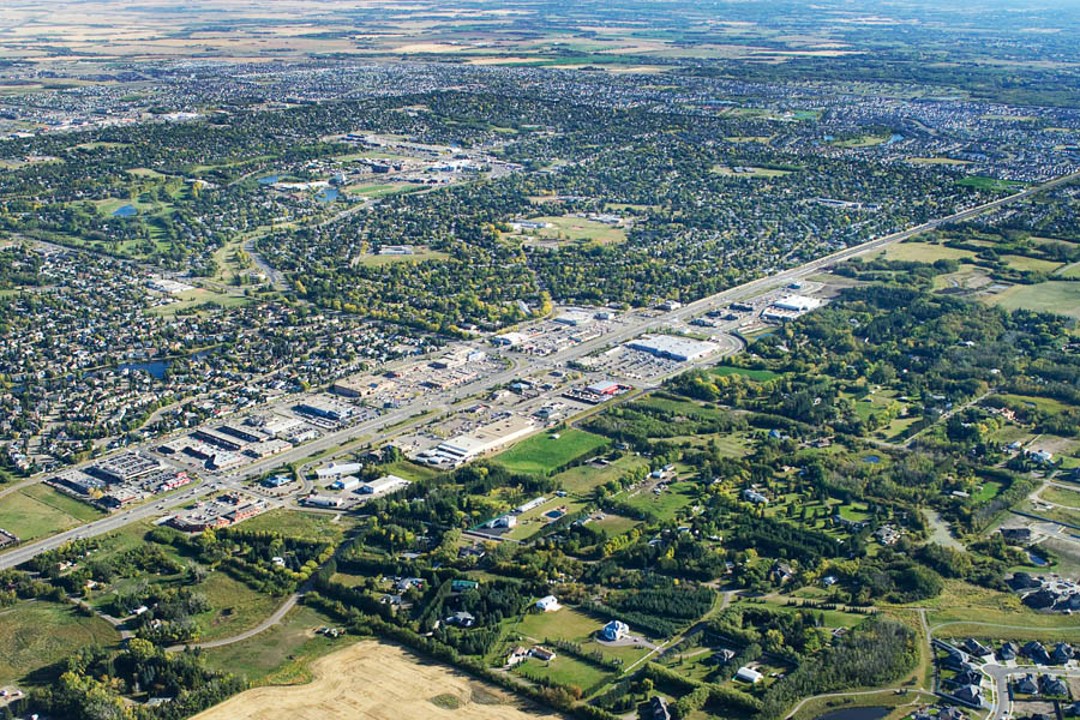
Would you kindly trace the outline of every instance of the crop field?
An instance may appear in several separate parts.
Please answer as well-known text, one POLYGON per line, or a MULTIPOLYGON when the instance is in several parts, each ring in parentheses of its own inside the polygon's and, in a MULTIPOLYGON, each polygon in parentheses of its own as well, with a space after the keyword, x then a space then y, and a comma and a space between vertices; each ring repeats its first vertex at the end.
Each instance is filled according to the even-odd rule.
POLYGON ((1080 284, 1066 281, 1049 281, 1033 285, 1016 285, 996 295, 987 298, 988 302, 1008 310, 1025 309, 1041 312, 1050 312, 1080 319, 1080 284))
POLYGON ((443 665, 418 656, 400 647, 376 642, 361 642, 317 660, 311 667, 312 682, 300 686, 259 688, 247 691, 197 716, 197 720, 259 720, 271 717, 286 717, 296 720, 352 720, 359 717, 375 720, 426 720, 430 719, 479 720, 524 720, 528 718, 545 718, 556 720, 557 716, 518 703, 502 691, 443 665))
POLYGON ((28 673, 61 660, 80 648, 93 644, 108 646, 119 641, 119 634, 103 620, 79 614, 73 607, 45 601, 20 602, 14 607, 0 610, 0 645, 4 650, 0 655, 0 686, 21 682, 28 673))
POLYGON ((53 534, 99 518, 103 515, 91 506, 69 497, 45 485, 40 484, 31 486, 6 496, 0 503, 0 527, 26 541, 53 534))
POLYGON ((568 429, 558 434, 557 438, 552 434, 544 433, 530 437, 495 457, 494 461, 511 471, 530 474, 546 475, 567 464, 585 455, 596 452, 607 445, 608 440, 598 435, 577 429, 568 429))

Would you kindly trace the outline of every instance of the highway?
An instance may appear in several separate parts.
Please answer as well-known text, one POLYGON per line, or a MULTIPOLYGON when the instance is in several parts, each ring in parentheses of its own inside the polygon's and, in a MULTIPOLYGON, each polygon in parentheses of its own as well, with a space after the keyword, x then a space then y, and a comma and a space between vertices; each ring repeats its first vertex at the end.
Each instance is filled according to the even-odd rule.
MULTIPOLYGON (((117 531, 127 525, 165 515, 171 510, 223 489, 240 489, 245 481, 258 477, 275 468, 294 463, 363 438, 376 443, 428 421, 450 406, 467 398, 484 393, 544 369, 563 366, 572 361, 656 329, 684 321, 732 302, 757 296, 767 291, 808 277, 840 262, 873 252, 946 224, 964 220, 1024 199, 1042 191, 1080 177, 1080 173, 1073 173, 1026 189, 1020 192, 842 250, 770 276, 760 278, 693 302, 674 310, 647 317, 631 316, 632 320, 613 331, 545 357, 513 355, 506 369, 452 389, 418 399, 406 406, 370 420, 326 434, 311 442, 255 462, 236 471, 219 476, 209 472, 206 480, 181 492, 46 538, 24 544, 0 554, 0 570, 14 567, 76 538, 97 536, 117 531)), ((715 363, 719 358, 740 349, 734 341, 717 354, 678 370, 715 363)), ((463 343, 477 348, 481 341, 472 340, 463 343)), ((281 506, 284 502, 279 499, 270 501, 272 505, 281 506)), ((160 438, 148 447, 160 444, 160 438)))

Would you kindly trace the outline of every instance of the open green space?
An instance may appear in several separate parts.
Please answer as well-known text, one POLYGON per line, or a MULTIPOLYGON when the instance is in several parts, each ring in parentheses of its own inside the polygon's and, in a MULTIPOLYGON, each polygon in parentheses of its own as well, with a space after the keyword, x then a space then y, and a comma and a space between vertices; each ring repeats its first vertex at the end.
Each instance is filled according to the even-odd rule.
POLYGON ((660 521, 664 522, 673 520, 681 510, 687 507, 697 499, 699 489, 693 483, 681 482, 671 485, 661 493, 655 493, 650 490, 642 490, 629 497, 619 497, 625 504, 632 508, 655 515, 660 521))
POLYGON ((576 466, 556 475, 554 479, 561 483, 564 490, 579 496, 585 497, 595 488, 613 479, 617 479, 629 471, 638 468, 644 468, 648 466, 647 460, 636 455, 626 455, 604 465, 590 463, 576 466))
POLYGON ((1080 320, 1080 283, 1064 281, 1047 281, 1032 285, 1015 285, 999 293, 985 298, 988 303, 1010 310, 1021 309, 1065 315, 1080 320))
POLYGON ((199 639, 204 641, 230 637, 253 627, 269 616, 284 602, 283 598, 275 597, 256 591, 221 571, 210 573, 205 581, 195 586, 195 590, 205 595, 213 609, 209 612, 195 617, 199 630, 199 639))
POLYGON ((1022 272, 1036 272, 1046 274, 1051 274, 1058 270, 1062 267, 1062 263, 1021 255, 1004 255, 1000 258, 1007 263, 1009 267, 1022 272))
POLYGON ((975 257, 975 253, 969 250, 954 248, 939 244, 921 241, 908 241, 890 246, 883 253, 886 259, 895 261, 932 263, 937 260, 943 259, 950 260, 958 260, 975 257))
POLYGON ((969 176, 957 182, 958 185, 964 186, 987 191, 1006 192, 1004 191, 1015 192, 1023 189, 1024 183, 993 178, 985 176, 969 176))
POLYGON ((33 485, 8 495, 0 500, 0 527, 26 541, 50 535, 100 518, 103 514, 91 506, 63 494, 43 484, 33 485))
POLYGON ((120 640, 119 635, 107 622, 95 617, 89 617, 69 605, 43 601, 22 601, 11 607, 0 610, 0 671, 0 686, 17 684, 25 686, 28 674, 62 660, 81 648, 91 645, 111 646, 120 640))
POLYGON ((218 292, 203 288, 198 288, 171 296, 176 300, 170 303, 154 307, 149 312, 168 317, 205 305, 226 308, 232 308, 241 306, 251 302, 250 298, 237 294, 218 292))
POLYGON ((340 648, 348 639, 332 640, 316 633, 317 628, 337 626, 332 620, 315 609, 301 605, 291 610, 280 623, 253 637, 235 644, 203 651, 209 667, 240 675, 255 685, 272 685, 297 684, 310 681, 311 677, 308 667, 311 661, 340 648))
POLYGON ((604 437, 585 431, 573 428, 556 433, 542 433, 530 437, 494 458, 495 462, 514 472, 542 475, 546 475, 586 455, 596 452, 607 445, 609 441, 604 437))
POLYGON ((549 227, 537 229, 527 229, 523 231, 522 235, 535 236, 544 240, 551 240, 567 242, 588 242, 602 244, 622 243, 626 241, 626 234, 624 230, 617 226, 577 216, 543 216, 528 219, 530 222, 547 223, 549 227))
POLYGON ((711 369, 712 373, 719 376, 725 376, 738 375, 759 382, 766 382, 782 376, 778 373, 767 369, 761 369, 745 368, 728 365, 720 365, 711 369))
POLYGON ((378 267, 398 263, 405 263, 409 262, 416 263, 432 260, 446 260, 451 256, 447 253, 420 246, 416 246, 412 254, 365 254, 358 257, 357 263, 369 267, 378 267))
POLYGON ((250 531, 268 531, 280 533, 285 536, 324 540, 339 541, 352 522, 343 518, 335 520, 333 515, 285 509, 275 509, 243 522, 243 529, 250 531))
POLYGON ((577 687, 585 692, 614 677, 615 673, 604 669, 596 665, 565 654, 561 654, 552 660, 546 663, 533 658, 516 667, 514 672, 530 679, 547 679, 564 686, 577 687))

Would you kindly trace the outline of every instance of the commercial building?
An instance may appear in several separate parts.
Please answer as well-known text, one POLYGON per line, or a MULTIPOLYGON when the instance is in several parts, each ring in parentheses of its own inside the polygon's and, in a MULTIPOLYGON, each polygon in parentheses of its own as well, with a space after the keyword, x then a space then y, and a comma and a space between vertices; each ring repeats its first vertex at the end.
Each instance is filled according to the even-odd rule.
POLYGON ((371 495, 379 495, 394 492, 406 488, 411 484, 410 481, 406 480, 395 475, 387 475, 374 480, 360 486, 358 492, 362 494, 371 495))
POLYGON ((819 308, 823 303, 822 299, 808 297, 800 295, 791 295, 774 302, 762 312, 762 319, 785 322, 795 319, 806 313, 819 308))
POLYGON ((679 362, 688 362, 697 360, 714 352, 720 348, 716 343, 675 335, 644 335, 626 343, 626 347, 635 350, 646 352, 658 357, 675 360, 679 362))
POLYGON ((352 491, 360 488, 361 482, 359 478, 351 475, 339 477, 339 478, 329 485, 330 489, 341 491, 352 491))
POLYGON ((478 429, 470 434, 456 436, 438 445, 435 449, 421 454, 418 458, 432 464, 447 464, 453 466, 460 465, 516 440, 534 431, 536 427, 530 419, 515 415, 507 415, 500 420, 478 429))

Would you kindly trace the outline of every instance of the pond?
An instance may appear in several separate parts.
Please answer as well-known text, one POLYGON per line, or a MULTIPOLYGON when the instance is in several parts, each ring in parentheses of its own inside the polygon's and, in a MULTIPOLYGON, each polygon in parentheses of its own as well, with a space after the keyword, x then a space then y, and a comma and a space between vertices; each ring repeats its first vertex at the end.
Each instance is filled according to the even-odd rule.
POLYGON ((125 363, 118 366, 119 370, 126 370, 146 372, 156 379, 162 379, 170 364, 168 360, 156 360, 152 361, 125 363))
POLYGON ((872 464, 880 464, 881 460, 880 456, 876 455, 867 455, 862 458, 864 462, 872 464))
POLYGON ((136 207, 130 204, 122 206, 115 210, 112 214, 115 217, 131 217, 137 215, 138 211, 136 207))
POLYGON ((906 138, 902 135, 894 132, 886 142, 885 145, 891 145, 902 141, 906 138))
POLYGON ((1028 557, 1031 564, 1040 567, 1044 567, 1049 565, 1049 561, 1031 551, 1028 551, 1028 557))
POLYGON ((261 178, 259 178, 257 182, 261 185, 271 185, 278 182, 281 176, 278 175, 272 175, 261 178))
POLYGON ((885 717, 890 713, 891 709, 887 707, 873 706, 867 707, 857 707, 831 711, 816 718, 816 720, 880 720, 885 717))
POLYGON ((340 195, 338 188, 329 187, 321 190, 315 197, 318 202, 325 203, 334 202, 340 195))

